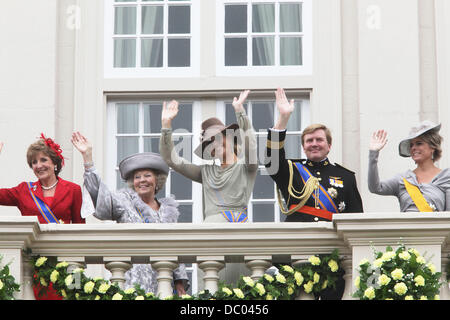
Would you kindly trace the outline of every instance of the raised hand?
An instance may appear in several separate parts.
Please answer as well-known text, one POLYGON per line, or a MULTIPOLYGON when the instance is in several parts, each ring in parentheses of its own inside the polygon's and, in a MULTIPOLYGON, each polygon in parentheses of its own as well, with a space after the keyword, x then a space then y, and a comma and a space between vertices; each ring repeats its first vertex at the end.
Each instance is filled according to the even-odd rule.
POLYGON ((278 122, 275 124, 274 129, 285 130, 287 126, 288 121, 292 112, 293 112, 295 107, 294 100, 292 99, 289 101, 286 96, 284 89, 280 88, 279 87, 275 93, 276 99, 276 105, 279 112, 279 115, 278 122))
POLYGON ((240 112, 245 110, 243 105, 245 102, 250 92, 250 90, 246 90, 242 92, 241 91, 239 98, 234 97, 232 104, 233 108, 234 108, 235 112, 240 112))
POLYGON ((374 151, 380 151, 386 144, 388 140, 387 137, 387 132, 383 130, 378 130, 373 133, 370 141, 369 150, 374 151))
POLYGON ((93 165, 92 154, 92 144, 79 132, 74 132, 73 134, 72 132, 72 137, 71 141, 74 146, 82 155, 84 162, 86 168, 87 164, 88 166, 92 166, 93 165))
POLYGON ((177 116, 178 112, 178 107, 179 103, 175 100, 172 100, 172 101, 168 103, 164 102, 163 105, 161 119, 162 124, 162 128, 167 128, 165 129, 171 128, 171 123, 173 119, 177 116))

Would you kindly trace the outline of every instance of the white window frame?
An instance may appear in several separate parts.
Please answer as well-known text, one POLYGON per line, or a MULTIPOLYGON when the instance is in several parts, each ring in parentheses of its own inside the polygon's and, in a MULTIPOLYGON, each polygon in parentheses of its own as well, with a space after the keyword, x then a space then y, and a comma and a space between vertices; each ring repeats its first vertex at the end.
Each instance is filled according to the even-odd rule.
POLYGON ((117 3, 113 0, 104 0, 104 78, 139 78, 200 76, 200 3, 198 0, 184 1, 172 1, 164 0, 153 3, 140 0, 132 2, 117 3), (141 28, 141 9, 143 4, 148 5, 164 5, 164 34, 154 36, 157 38, 164 38, 163 59, 163 67, 153 68, 150 67, 146 68, 141 67, 141 28), (190 63, 190 67, 167 67, 168 53, 168 28, 168 10, 165 9, 169 3, 173 6, 190 4, 191 8, 191 33, 188 35, 170 35, 169 38, 190 38, 191 42, 190 63), (136 38, 136 67, 130 68, 114 68, 114 37, 136 38), (135 35, 123 35, 118 36, 114 35, 114 26, 115 6, 137 6, 137 11, 136 22, 138 27, 135 35))
MULTIPOLYGON (((274 199, 253 199, 253 191, 249 200, 248 211, 248 221, 253 223, 253 204, 274 204, 274 209, 273 213, 274 217, 274 222, 281 222, 279 213, 280 211, 277 199, 276 184, 273 182, 274 199)), ((300 130, 287 132, 287 135, 301 135, 303 129, 310 125, 310 100, 306 98, 294 98, 296 102, 300 102, 301 116, 300 130)), ((226 99, 218 100, 216 102, 216 115, 221 121, 225 123, 225 114, 226 116, 225 108, 227 103, 231 103, 232 99, 224 100, 226 99)), ((267 171, 264 165, 259 165, 258 170, 260 175, 268 175, 267 171)), ((258 98, 254 99, 249 99, 249 102, 268 101, 275 99, 263 98, 261 99, 258 98)), ((263 135, 267 135, 267 131, 261 128, 259 132, 255 132, 257 137, 263 135)), ((274 112, 274 122, 278 121, 278 112, 275 105, 274 112)), ((248 108, 248 115, 249 119, 252 119, 253 107, 248 108)), ((301 154, 302 158, 306 158, 302 147, 301 150, 301 154)))
MULTIPOLYGON (((248 75, 262 76, 275 75, 273 76, 306 75, 311 75, 313 70, 313 65, 312 50, 313 46, 312 35, 312 0, 216 0, 217 4, 216 19, 216 72, 218 76, 250 76, 248 75), (252 11, 251 9, 253 4, 268 3, 276 3, 275 8, 275 65, 271 66, 254 66, 250 65, 244 66, 225 66, 225 4, 250 4, 247 13, 247 33, 242 33, 236 34, 236 38, 245 35, 248 39, 255 35, 252 31, 252 11), (279 33, 279 3, 297 3, 302 2, 302 21, 303 25, 302 38, 302 60, 303 64, 300 66, 283 66, 279 65, 279 35, 289 36, 291 33, 279 33)), ((252 61, 252 41, 248 40, 247 61, 252 61)), ((258 32, 257 36, 263 36, 267 34, 258 32)), ((234 34, 227 34, 227 39, 230 35, 234 34)))

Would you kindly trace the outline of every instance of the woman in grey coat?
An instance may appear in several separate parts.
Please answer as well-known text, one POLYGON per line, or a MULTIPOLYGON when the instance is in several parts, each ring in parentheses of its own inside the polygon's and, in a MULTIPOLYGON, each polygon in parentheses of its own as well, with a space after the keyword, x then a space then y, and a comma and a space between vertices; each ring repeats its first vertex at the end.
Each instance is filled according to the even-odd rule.
MULTIPOLYGON (((102 220, 114 220, 120 223, 176 223, 179 215, 178 204, 172 197, 156 199, 156 194, 164 187, 169 169, 158 153, 140 153, 132 155, 122 160, 119 165, 119 170, 123 179, 128 182, 128 187, 114 192, 110 191, 102 181, 94 166, 92 158, 92 145, 85 137, 78 132, 72 134, 72 142, 75 147, 83 156, 85 170, 84 177, 84 184, 91 197, 96 209, 94 216, 102 220)), ((137 283, 147 292, 156 293, 157 288, 156 273, 149 264, 135 264, 126 274, 126 287, 132 287, 137 283)), ((185 294, 188 287, 188 278, 184 264, 180 264, 178 268, 174 270, 173 277, 176 290, 179 296, 185 294)))

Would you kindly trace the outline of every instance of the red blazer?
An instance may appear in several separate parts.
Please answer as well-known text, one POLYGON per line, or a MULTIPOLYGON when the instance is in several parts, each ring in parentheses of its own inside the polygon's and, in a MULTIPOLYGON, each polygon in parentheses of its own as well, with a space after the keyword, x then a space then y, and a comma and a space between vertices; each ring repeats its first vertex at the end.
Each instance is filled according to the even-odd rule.
MULTIPOLYGON (((53 200, 49 206, 51 210, 58 220, 62 220, 65 224, 76 223, 85 223, 85 220, 81 216, 82 194, 80 186, 74 183, 58 178, 59 181, 56 187, 53 200)), ((0 189, 0 205, 11 206, 16 206, 21 212, 22 216, 37 216, 40 223, 45 224, 47 223, 40 212, 30 193, 27 182, 23 182, 16 187, 0 189)), ((43 197, 43 192, 39 181, 33 183, 37 190, 32 189, 35 196, 45 201, 47 199, 43 197)))

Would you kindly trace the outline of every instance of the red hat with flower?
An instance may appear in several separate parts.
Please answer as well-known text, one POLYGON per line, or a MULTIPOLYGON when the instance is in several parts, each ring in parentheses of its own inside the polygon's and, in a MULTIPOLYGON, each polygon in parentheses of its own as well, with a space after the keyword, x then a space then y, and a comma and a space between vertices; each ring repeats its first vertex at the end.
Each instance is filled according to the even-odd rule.
POLYGON ((44 134, 42 132, 41 135, 41 139, 43 139, 45 144, 56 153, 58 157, 62 160, 62 162, 61 166, 64 166, 64 158, 62 155, 62 150, 59 144, 55 143, 55 141, 54 140, 50 138, 46 138, 44 134))

